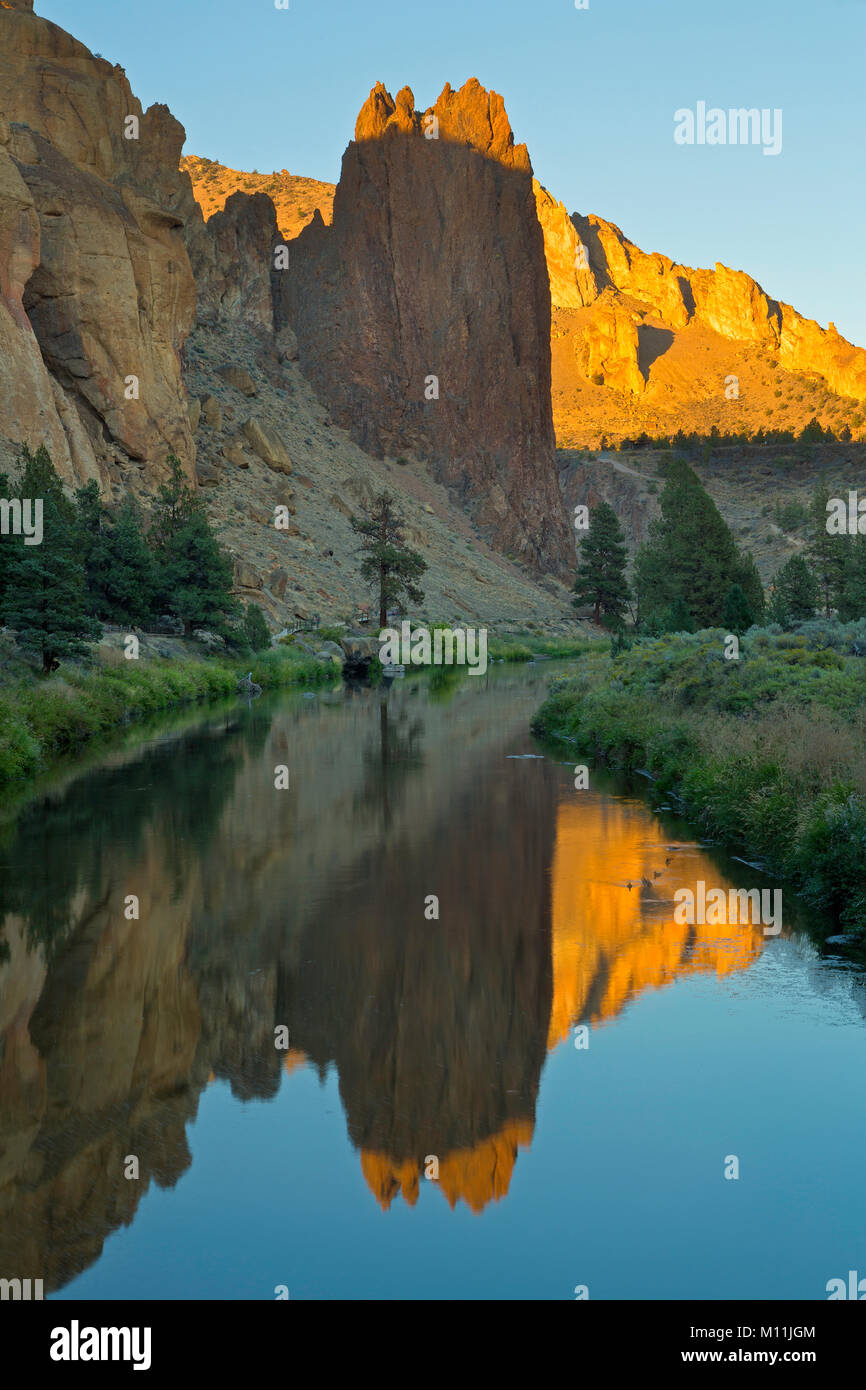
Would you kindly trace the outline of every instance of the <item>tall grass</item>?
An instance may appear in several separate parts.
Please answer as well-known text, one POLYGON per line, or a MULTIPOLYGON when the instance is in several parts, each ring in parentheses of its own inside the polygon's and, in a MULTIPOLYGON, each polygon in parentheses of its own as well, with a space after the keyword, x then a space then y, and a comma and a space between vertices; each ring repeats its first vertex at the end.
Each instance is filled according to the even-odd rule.
MULTIPOLYGON (((48 680, 33 676, 21 677, 0 691, 0 786, 20 782, 46 769, 54 758, 84 746, 87 742, 124 724, 174 707, 227 697, 237 693, 239 678, 249 670, 249 661, 193 660, 129 663, 116 667, 71 667, 48 680)), ((266 690, 296 685, 313 685, 334 680, 337 668, 311 658, 300 658, 281 650, 269 650, 256 657, 252 669, 253 680, 266 690)))
POLYGON ((847 637, 825 645, 826 633, 783 633, 754 629, 741 644, 739 661, 724 661, 724 632, 671 636, 639 644, 619 655, 587 653, 576 676, 556 680, 532 725, 536 732, 570 741, 591 755, 625 770, 647 770, 705 832, 766 863, 769 869, 791 880, 807 899, 835 915, 848 930, 866 932, 866 661, 847 655, 847 637))

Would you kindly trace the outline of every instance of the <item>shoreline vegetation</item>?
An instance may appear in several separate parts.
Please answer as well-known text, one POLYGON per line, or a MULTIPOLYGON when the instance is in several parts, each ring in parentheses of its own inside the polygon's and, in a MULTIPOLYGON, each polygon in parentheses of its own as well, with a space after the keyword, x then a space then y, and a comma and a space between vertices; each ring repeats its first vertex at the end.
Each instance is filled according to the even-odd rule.
POLYGON ((866 936, 866 658, 854 655, 855 644, 866 651, 866 621, 851 623, 813 619, 784 632, 778 625, 751 629, 740 638, 738 659, 725 659, 726 630, 707 629, 587 649, 577 674, 557 677, 531 723, 535 735, 574 747, 588 758, 626 772, 649 774, 658 790, 703 833, 787 881, 806 902, 830 914, 858 945, 866 936))
POLYGON ((178 660, 126 661, 119 665, 65 665, 50 681, 32 674, 22 674, 0 686, 0 789, 20 789, 25 783, 50 770, 54 761, 85 748, 101 735, 114 733, 132 722, 189 705, 203 704, 239 694, 239 682, 252 668, 252 679, 266 692, 282 688, 333 683, 340 675, 336 667, 313 658, 299 657, 283 647, 242 659, 191 655, 178 660))
MULTIPOLYGON (((106 664, 94 658, 66 663, 49 679, 0 644, 0 793, 19 793, 62 758, 73 755, 133 723, 185 707, 208 704, 241 694, 238 683, 249 672, 265 694, 281 689, 323 686, 341 680, 340 665, 306 654, 285 639, 266 652, 244 655, 212 654, 191 641, 186 653, 176 658, 159 657, 106 664)), ((491 637, 489 661, 515 663, 576 656, 593 645, 585 639, 548 639, 521 631, 520 637, 491 637)), ((413 676, 428 673, 435 683, 461 673, 458 667, 413 668, 413 676)), ((337 636, 329 629, 323 629, 320 638, 337 636)), ((377 661, 372 680, 382 677, 377 661)))

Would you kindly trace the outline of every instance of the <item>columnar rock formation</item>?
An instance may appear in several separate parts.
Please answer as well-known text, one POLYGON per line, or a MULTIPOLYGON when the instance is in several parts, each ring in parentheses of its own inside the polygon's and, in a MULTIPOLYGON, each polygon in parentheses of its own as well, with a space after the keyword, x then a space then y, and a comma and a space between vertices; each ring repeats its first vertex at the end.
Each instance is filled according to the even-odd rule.
POLYGON ((341 423, 365 449, 381 454, 413 453, 432 462, 438 477, 468 501, 480 527, 504 549, 542 569, 563 571, 571 548, 553 469, 554 440, 550 402, 550 303, 542 234, 535 211, 530 162, 525 146, 515 144, 501 98, 471 80, 457 93, 447 85, 435 105, 421 115, 407 87, 394 99, 379 83, 358 117, 356 136, 344 156, 331 229, 317 216, 292 244, 290 269, 284 278, 283 312, 297 333, 301 365, 341 423))
POLYGON ((144 112, 132 94, 122 69, 96 56, 57 26, 28 12, 30 4, 0 9, 0 204, 0 321, 5 389, 0 397, 0 436, 11 442, 49 443, 58 466, 69 481, 93 477, 121 482, 131 463, 150 466, 159 477, 159 461, 172 450, 191 468, 194 453, 179 353, 195 312, 195 285, 181 235, 183 201, 190 191, 176 169, 185 133, 163 105, 144 112))

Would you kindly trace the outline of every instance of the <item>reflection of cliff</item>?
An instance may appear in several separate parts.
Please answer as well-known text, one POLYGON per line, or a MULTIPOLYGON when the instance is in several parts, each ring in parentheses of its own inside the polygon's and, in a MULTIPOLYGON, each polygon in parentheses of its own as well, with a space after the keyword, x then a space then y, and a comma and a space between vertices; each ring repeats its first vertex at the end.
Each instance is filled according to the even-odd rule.
MULTIPOLYGON (((485 778, 469 751, 449 797, 432 821, 406 827, 364 862, 363 877, 330 894, 303 936, 298 966, 283 977, 281 1005, 294 1041, 318 1066, 336 1062, 350 1137, 357 1146, 398 1170, 405 1191, 427 1155, 436 1155, 455 1195, 461 1195, 464 1158, 478 1169, 467 1190, 487 1190, 480 1176, 501 1135, 531 1134, 551 1001, 548 867, 552 851, 554 801, 548 775, 485 778), (440 920, 425 919, 425 897, 438 895, 440 920)), ((502 1176, 491 1156, 488 1199, 502 1176)))
POLYGON ((698 855, 668 857, 658 828, 644 807, 595 796, 557 808, 559 781, 554 764, 506 761, 541 695, 543 676, 458 683, 445 706, 409 686, 329 704, 286 700, 275 713, 263 701, 215 732, 198 732, 71 783, 65 796, 24 817, 4 851, 0 914, 10 956, 0 967, 0 1267, 58 1288, 98 1258, 105 1236, 131 1220, 148 1183, 174 1184, 190 1163, 185 1129, 210 1078, 225 1079, 238 1099, 273 1098, 286 1075, 307 1061, 321 1072, 336 1065, 349 1135, 376 1200, 416 1199, 428 1155, 439 1158, 439 1188, 452 1205, 462 1198, 475 1212, 507 1192, 519 1148, 530 1143, 545 1054, 576 1021, 611 1019, 636 992, 693 970, 743 968, 761 948, 750 932, 718 944, 709 931, 676 929, 666 904, 677 881, 713 876, 698 855), (121 903, 128 892, 141 898, 140 921, 125 921, 121 903), (274 791, 273 766, 290 765, 290 791, 274 791), (274 1049, 275 1025, 289 1026, 291 1053, 274 1049), (141 1160, 139 1182, 122 1176, 129 1153, 141 1160), (439 896, 439 920, 424 917, 425 897, 439 896))
POLYGON ((760 930, 749 926, 681 926, 673 923, 673 889, 700 878, 713 883, 720 882, 718 868, 697 848, 670 853, 662 827, 641 804, 583 794, 579 799, 559 806, 553 872, 553 950, 554 1000, 548 1035, 549 1048, 567 1038, 571 1024, 580 1021, 602 1022, 615 1017, 635 994, 697 971, 712 971, 720 975, 748 967, 761 954, 763 939, 760 930))
MULTIPOLYGON (((478 1214, 491 1200, 498 1200, 507 1194, 519 1148, 531 1144, 534 1126, 530 1120, 508 1121, 501 1131, 469 1149, 451 1152, 440 1162, 437 1184, 453 1208, 461 1198, 478 1214)), ((410 1206, 417 1202, 424 1165, 413 1158, 398 1163, 385 1154, 362 1150, 361 1165, 365 1179, 384 1211, 399 1193, 410 1206)))

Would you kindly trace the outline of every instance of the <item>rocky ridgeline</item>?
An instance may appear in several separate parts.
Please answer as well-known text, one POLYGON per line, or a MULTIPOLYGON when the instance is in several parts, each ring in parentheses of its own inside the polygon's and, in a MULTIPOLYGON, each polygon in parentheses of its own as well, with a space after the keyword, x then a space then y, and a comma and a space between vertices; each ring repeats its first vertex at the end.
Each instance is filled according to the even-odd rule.
MULTIPOLYGON (((387 485, 399 495, 413 541, 428 559, 432 618, 506 620, 568 613, 557 581, 573 567, 573 546, 555 466, 553 412, 574 427, 571 443, 596 442, 613 418, 621 435, 638 433, 642 420, 689 429, 726 372, 740 372, 757 399, 785 374, 811 414, 816 390, 866 399, 866 354, 769 297, 742 271, 695 271, 637 249, 610 222, 570 214, 534 180, 526 147, 515 143, 502 98, 472 80, 420 113, 407 87, 394 98, 378 84, 360 113, 331 207, 331 186, 305 180, 294 223, 283 205, 298 181, 289 176, 237 176, 249 191, 231 190, 231 171, 204 160, 180 160, 185 132, 164 105, 143 111, 124 74, 19 0, 0 0, 0 469, 12 462, 21 443, 46 444, 68 485, 97 478, 107 500, 154 497, 172 451, 205 492, 209 513, 235 556, 238 584, 280 627, 299 605, 336 618, 362 602, 348 517, 372 488, 387 485), (290 524, 275 533, 274 507, 288 509, 290 524), (779 372, 773 382, 758 382, 768 360, 779 372)), ((741 428, 748 402, 725 402, 727 427, 741 428)))
MULTIPOLYGON (((827 330, 799 314, 792 306, 772 299, 750 275, 717 263, 714 270, 694 270, 658 253, 647 254, 632 243, 615 224, 595 216, 571 215, 536 181, 534 185, 539 220, 543 228, 553 310, 586 310, 566 325, 580 373, 594 384, 639 397, 652 392, 651 366, 673 348, 678 334, 691 327, 708 331, 731 346, 727 350, 728 374, 737 375, 742 349, 758 348, 783 371, 812 379, 820 377, 834 395, 866 402, 866 351, 847 342, 831 323, 827 330)), ((681 417, 674 426, 688 430, 703 427, 689 412, 695 384, 679 360, 675 399, 665 401, 666 412, 681 417)))

